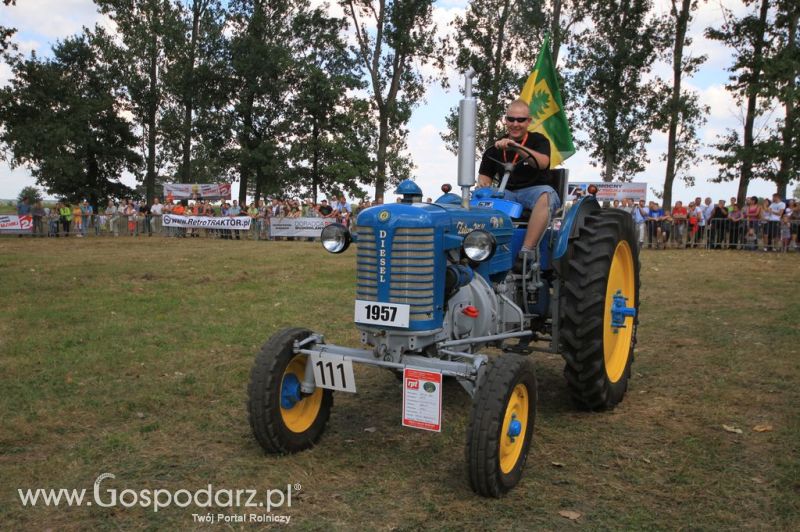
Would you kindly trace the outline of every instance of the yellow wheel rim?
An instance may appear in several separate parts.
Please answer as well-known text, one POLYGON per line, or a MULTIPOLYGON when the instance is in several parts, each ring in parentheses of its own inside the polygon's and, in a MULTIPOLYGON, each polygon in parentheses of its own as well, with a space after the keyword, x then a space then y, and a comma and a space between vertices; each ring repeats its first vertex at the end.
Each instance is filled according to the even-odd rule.
POLYGON ((605 371, 610 382, 615 383, 620 380, 627 365, 633 334, 633 318, 625 317, 625 328, 617 328, 612 326, 612 308, 615 294, 619 291, 624 297, 628 298, 627 305, 631 307, 635 305, 635 275, 633 257, 628 241, 620 241, 616 247, 609 272, 605 301, 604 328, 603 340, 605 371))
POLYGON ((518 383, 514 388, 506 406, 500 439, 500 468, 504 474, 509 474, 516 466, 523 450, 527 431, 529 408, 529 396, 527 386, 518 383), (514 428, 520 429, 517 436, 509 435, 514 433, 514 428))
MULTIPOLYGON (((317 387, 311 396, 304 397, 290 408, 286 409, 281 406, 280 410, 283 421, 286 427, 291 431, 297 433, 301 433, 309 429, 317 418, 321 408, 323 390, 317 387)), ((283 391, 283 385, 284 379, 287 375, 292 374, 301 382, 303 381, 306 363, 306 355, 298 355, 293 358, 288 365, 281 379, 281 389, 279 395, 281 398, 283 391)))

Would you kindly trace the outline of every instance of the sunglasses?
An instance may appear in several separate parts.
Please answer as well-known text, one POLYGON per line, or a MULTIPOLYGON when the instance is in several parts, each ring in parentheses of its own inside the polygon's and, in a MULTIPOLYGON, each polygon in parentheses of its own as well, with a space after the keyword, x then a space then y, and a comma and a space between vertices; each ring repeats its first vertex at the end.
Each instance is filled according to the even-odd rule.
POLYGON ((523 123, 529 120, 529 117, 521 117, 505 116, 506 121, 507 121, 511 123, 517 122, 515 123, 523 123))

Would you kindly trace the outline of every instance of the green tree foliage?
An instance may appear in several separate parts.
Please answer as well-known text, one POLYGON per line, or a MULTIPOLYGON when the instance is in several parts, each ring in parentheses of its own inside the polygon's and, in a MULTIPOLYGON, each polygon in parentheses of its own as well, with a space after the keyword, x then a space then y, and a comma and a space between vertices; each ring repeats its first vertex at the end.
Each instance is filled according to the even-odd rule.
MULTIPOLYGON (((0 58, 4 58, 7 57, 8 52, 14 50, 15 46, 11 41, 11 39, 16 32, 16 29, 0 25, 0 58)), ((16 4, 16 0, 3 0, 3 4, 6 6, 12 6, 16 4)))
POLYGON ((694 186, 695 176, 691 173, 699 159, 700 144, 697 129, 705 124, 708 107, 700 105, 697 93, 682 88, 682 78, 692 76, 706 59, 704 55, 694 57, 685 54, 685 48, 691 45, 691 40, 687 35, 688 27, 692 20, 692 14, 697 8, 697 0, 672 0, 670 12, 670 29, 672 44, 672 56, 673 78, 671 88, 663 87, 663 97, 658 99, 666 103, 662 110, 664 122, 660 127, 668 133, 668 148, 662 159, 666 161, 666 171, 663 192, 664 208, 669 209, 671 205, 673 184, 676 177, 683 180, 689 186, 694 186))
POLYGON ((315 201, 319 192, 331 193, 345 191, 351 196, 363 195, 359 182, 368 180, 370 171, 374 166, 374 157, 364 147, 369 145, 372 132, 368 118, 369 101, 351 95, 356 91, 364 89, 366 84, 360 79, 358 67, 344 40, 345 20, 330 18, 321 10, 317 9, 298 17, 297 24, 300 46, 295 52, 297 84, 290 109, 295 119, 294 136, 289 159, 294 162, 291 173, 296 177, 295 185, 309 188, 315 201))
POLYGON ((752 10, 741 18, 735 18, 728 9, 722 7, 725 16, 723 24, 718 28, 707 28, 705 33, 708 38, 722 42, 732 49, 734 62, 728 69, 731 73, 730 82, 726 87, 740 102, 746 105, 742 137, 735 131, 730 130, 714 145, 718 153, 710 157, 720 167, 716 181, 730 181, 739 178, 737 201, 742 205, 747 195, 747 189, 756 169, 760 176, 768 172, 769 159, 762 143, 764 139, 757 139, 754 133, 755 119, 768 108, 766 101, 759 102, 759 95, 764 94, 764 58, 768 45, 767 39, 768 14, 771 0, 745 0, 745 4, 752 10))
POLYGON ((288 144, 292 126, 287 115, 287 102, 296 79, 291 48, 295 45, 295 21, 306 5, 293 0, 232 0, 230 4, 230 24, 233 29, 231 48, 234 88, 233 94, 234 130, 238 144, 234 154, 240 182, 239 201, 243 202, 249 189, 258 198, 263 193, 281 193, 290 177, 288 173, 288 144))
POLYGON ((118 180, 124 170, 136 171, 142 161, 135 151, 136 141, 131 124, 120 116, 119 73, 105 53, 111 45, 108 37, 100 28, 66 39, 54 46, 52 59, 40 60, 34 55, 26 60, 19 59, 12 65, 14 76, 9 86, 0 90, 0 142, 12 166, 27 166, 35 178, 50 193, 74 200, 87 196, 95 206, 100 199, 125 196, 131 191, 118 180))
MULTIPOLYGON (((480 155, 489 144, 499 137, 502 130, 500 120, 508 104, 519 94, 523 82, 533 65, 541 41, 540 36, 544 18, 540 10, 541 4, 537 2, 526 3, 522 6, 517 2, 509 0, 474 0, 469 5, 463 17, 457 17, 453 23, 453 32, 447 55, 454 58, 451 64, 461 73, 471 68, 475 71, 475 83, 473 93, 478 103, 476 122, 476 149, 480 155), (531 51, 533 60, 528 63, 517 61, 521 54, 531 51), (538 26, 525 24, 529 21, 538 21, 538 26)), ((449 150, 456 153, 458 149, 458 108, 452 108, 446 119, 448 131, 441 136, 447 143, 449 150)))
POLYGON ((366 148, 376 153, 374 176, 376 198, 383 198, 387 183, 407 177, 411 172, 410 162, 404 155, 408 131, 406 127, 413 108, 423 97, 428 80, 418 67, 426 64, 441 63, 441 58, 436 55, 435 36, 436 28, 432 21, 432 0, 407 0, 399 1, 377 0, 339 0, 346 15, 352 22, 357 42, 355 52, 369 82, 372 94, 371 102, 373 123, 373 130, 377 130, 376 141, 366 148))
POLYGON ((181 36, 181 24, 176 6, 168 0, 95 0, 102 12, 116 22, 122 44, 116 59, 122 74, 122 80, 126 87, 126 96, 143 140, 145 171, 143 178, 146 197, 149 202, 155 195, 155 186, 166 161, 164 155, 158 149, 164 140, 160 122, 165 108, 163 78, 167 76, 175 61, 177 44, 181 36))
POLYGON ((772 165, 773 170, 764 176, 777 184, 777 193, 785 197, 789 183, 800 178, 800 116, 797 106, 800 95, 800 37, 798 31, 798 20, 800 16, 800 2, 787 0, 777 0, 774 24, 768 24, 769 40, 772 44, 764 62, 764 81, 765 97, 776 102, 778 106, 783 108, 783 115, 771 132, 770 137, 763 145, 766 151, 766 157, 778 163, 772 165))
POLYGON ((25 186, 20 192, 17 198, 18 203, 24 200, 22 199, 27 199, 28 203, 32 205, 39 201, 43 199, 41 192, 37 187, 31 186, 25 186))
POLYGON ((226 19, 224 10, 218 0, 182 0, 177 5, 180 31, 175 33, 174 62, 163 78, 165 104, 162 118, 163 144, 168 174, 174 174, 177 181, 185 183, 214 182, 229 177, 231 144, 229 133, 232 125, 227 107, 231 90, 231 70, 228 44, 223 32, 226 19))
POLYGON ((577 34, 569 46, 571 52, 568 66, 571 70, 571 95, 579 102, 578 123, 589 138, 578 138, 578 146, 589 149, 592 160, 602 166, 602 177, 604 181, 620 180, 627 181, 644 169, 647 162, 646 146, 653 132, 656 101, 654 86, 644 77, 649 73, 658 52, 665 44, 663 22, 651 15, 651 0, 609 0, 592 4, 588 10, 593 26, 577 34))

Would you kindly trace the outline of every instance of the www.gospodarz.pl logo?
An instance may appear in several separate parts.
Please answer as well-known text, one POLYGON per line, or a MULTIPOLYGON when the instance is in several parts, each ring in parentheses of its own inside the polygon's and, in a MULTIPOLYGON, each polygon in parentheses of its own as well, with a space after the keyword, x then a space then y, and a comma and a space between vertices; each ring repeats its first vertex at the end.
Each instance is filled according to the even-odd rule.
MULTIPOLYGON (((170 507, 187 508, 191 506, 199 508, 234 508, 251 509, 256 508, 266 513, 292 508, 292 493, 301 490, 300 484, 287 484, 285 489, 269 489, 268 490, 216 488, 210 483, 203 488, 194 490, 184 489, 172 490, 160 488, 120 489, 104 486, 104 481, 117 478, 113 473, 103 473, 96 478, 90 495, 85 488, 38 488, 18 489, 18 496, 23 506, 31 507, 40 506, 54 507, 65 506, 70 507, 93 506, 104 508, 120 507, 129 508, 137 507, 150 508, 154 512, 170 507)), ((219 513, 220 518, 211 521, 228 521, 219 513)), ((288 521, 289 516, 274 516, 284 518, 288 521)))

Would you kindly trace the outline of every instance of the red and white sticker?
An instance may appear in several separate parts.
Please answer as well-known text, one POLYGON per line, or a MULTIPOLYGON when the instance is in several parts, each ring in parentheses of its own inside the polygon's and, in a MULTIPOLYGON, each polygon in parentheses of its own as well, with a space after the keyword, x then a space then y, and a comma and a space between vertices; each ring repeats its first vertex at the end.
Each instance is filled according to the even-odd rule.
POLYGON ((442 372, 405 368, 403 375, 403 416, 402 425, 409 427, 432 431, 441 432, 442 384, 442 372))

